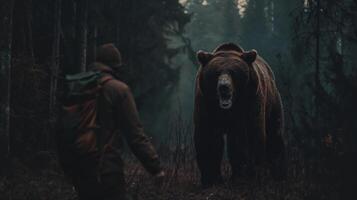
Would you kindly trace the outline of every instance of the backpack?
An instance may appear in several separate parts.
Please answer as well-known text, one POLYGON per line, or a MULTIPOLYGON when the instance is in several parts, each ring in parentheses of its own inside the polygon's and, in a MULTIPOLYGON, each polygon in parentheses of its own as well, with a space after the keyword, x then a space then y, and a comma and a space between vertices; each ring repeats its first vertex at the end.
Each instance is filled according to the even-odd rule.
POLYGON ((114 78, 97 71, 90 71, 72 75, 67 75, 65 78, 65 89, 61 115, 60 120, 60 130, 57 136, 58 152, 60 161, 64 170, 68 174, 75 173, 83 167, 82 165, 89 165, 96 166, 101 155, 100 154, 101 148, 98 141, 100 139, 101 129, 98 118, 98 100, 102 92, 102 86, 106 83, 114 78))

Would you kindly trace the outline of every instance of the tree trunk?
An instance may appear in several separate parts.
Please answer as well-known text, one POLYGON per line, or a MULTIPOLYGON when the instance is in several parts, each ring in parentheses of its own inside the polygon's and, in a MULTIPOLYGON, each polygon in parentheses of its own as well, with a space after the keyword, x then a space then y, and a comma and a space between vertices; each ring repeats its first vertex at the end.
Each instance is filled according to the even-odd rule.
POLYGON ((35 62, 34 51, 33 37, 32 24, 32 3, 33 5, 32 0, 26 0, 25 2, 26 18, 27 34, 26 34, 28 38, 27 37, 28 47, 28 55, 30 56, 31 62, 32 63, 34 63, 35 62))
POLYGON ((77 0, 76 7, 76 32, 77 52, 77 64, 79 68, 79 72, 82 72, 86 71, 86 66, 87 46, 87 32, 88 26, 87 28, 88 10, 88 0, 77 0))
POLYGON ((1 3, 0 8, 0 54, 0 89, 1 93, 0 98, 0 159, 5 163, 4 159, 9 157, 10 153, 10 145, 9 141, 10 135, 10 103, 11 69, 11 56, 12 34, 12 16, 14 0, 8 0, 1 3))
MULTIPOLYGON (((315 60, 315 102, 315 111, 316 119, 317 123, 318 123, 319 119, 319 110, 320 98, 319 100, 320 94, 321 85, 320 80, 320 34, 321 30, 320 23, 320 11, 321 7, 320 4, 320 0, 317 0, 316 11, 316 26, 315 35, 316 39, 315 60)), ((317 124, 317 126, 320 125, 318 124, 317 124)))
POLYGON ((32 14, 33 10, 32 5, 32 0, 18 0, 14 1, 13 10, 13 31, 14 29, 13 36, 12 53, 14 57, 21 56, 26 58, 29 66, 34 64, 34 59, 35 61, 34 54, 33 37, 32 24, 33 24, 32 20, 33 16, 32 14))
POLYGON ((91 22, 89 27, 88 42, 88 47, 87 62, 88 64, 92 63, 96 61, 96 54, 97 40, 98 30, 96 22, 96 17, 95 15, 91 15, 90 20, 91 22))
POLYGON ((50 98, 49 107, 49 131, 47 135, 47 147, 52 145, 52 140, 53 136, 52 134, 54 130, 54 124, 56 120, 55 118, 56 116, 56 107, 57 83, 57 79, 60 63, 60 44, 61 22, 61 17, 62 1, 60 0, 56 0, 55 3, 54 8, 53 39, 52 48, 51 69, 50 92, 49 100, 50 98))

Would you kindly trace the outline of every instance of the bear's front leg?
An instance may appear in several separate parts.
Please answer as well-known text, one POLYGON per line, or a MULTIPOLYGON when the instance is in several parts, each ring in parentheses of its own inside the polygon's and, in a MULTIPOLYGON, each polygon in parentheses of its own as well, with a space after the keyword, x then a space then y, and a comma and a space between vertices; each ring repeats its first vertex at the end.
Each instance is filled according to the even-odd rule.
POLYGON ((222 183, 221 169, 220 167, 222 159, 223 154, 224 144, 223 135, 216 130, 211 124, 207 123, 203 124, 196 125, 195 130, 194 137, 194 141, 196 152, 196 157, 198 166, 201 173, 201 182, 204 187, 207 187, 212 185, 222 183))

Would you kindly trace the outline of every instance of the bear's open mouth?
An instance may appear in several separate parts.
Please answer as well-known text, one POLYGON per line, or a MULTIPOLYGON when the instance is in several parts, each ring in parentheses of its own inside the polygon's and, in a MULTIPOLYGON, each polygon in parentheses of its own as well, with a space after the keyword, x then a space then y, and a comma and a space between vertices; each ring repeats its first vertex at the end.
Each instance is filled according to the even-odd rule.
POLYGON ((222 109, 230 109, 232 106, 233 88, 232 79, 230 75, 226 73, 222 73, 218 78, 217 90, 217 94, 219 99, 219 104, 222 109))
POLYGON ((232 100, 230 99, 221 99, 219 100, 220 106, 222 109, 230 109, 232 106, 232 100))

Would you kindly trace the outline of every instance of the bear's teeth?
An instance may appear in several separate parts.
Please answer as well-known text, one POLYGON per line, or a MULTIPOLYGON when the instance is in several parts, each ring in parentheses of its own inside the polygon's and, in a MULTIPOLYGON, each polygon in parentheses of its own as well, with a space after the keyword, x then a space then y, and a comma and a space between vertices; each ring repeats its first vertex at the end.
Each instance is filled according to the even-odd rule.
POLYGON ((232 105, 232 101, 230 100, 220 100, 220 107, 223 109, 230 109, 232 105))

